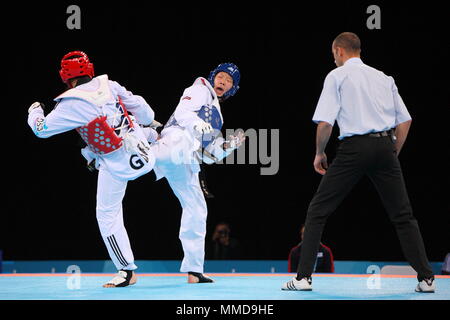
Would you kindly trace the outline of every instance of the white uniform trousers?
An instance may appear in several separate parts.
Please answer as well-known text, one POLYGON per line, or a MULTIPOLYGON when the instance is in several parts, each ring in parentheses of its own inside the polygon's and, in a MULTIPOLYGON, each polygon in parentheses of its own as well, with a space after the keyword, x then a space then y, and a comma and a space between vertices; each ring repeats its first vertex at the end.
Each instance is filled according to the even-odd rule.
POLYGON ((175 172, 185 171, 179 175, 170 175, 166 177, 174 193, 177 197, 182 207, 182 214, 180 227, 179 238, 182 244, 184 255, 180 270, 182 272, 194 272, 203 273, 205 249, 206 224, 207 216, 207 207, 205 199, 199 183, 198 173, 193 173, 188 165, 179 165, 175 172), (179 176, 185 177, 181 180, 179 176))
POLYGON ((128 181, 115 179, 107 170, 100 168, 98 175, 96 215, 102 237, 104 241, 111 259, 118 270, 133 270, 138 267, 134 264, 134 258, 127 232, 125 228, 123 220, 122 201, 124 197, 128 181))
POLYGON ((206 223, 207 217, 207 205, 199 181, 198 172, 194 172, 191 164, 185 163, 179 163, 179 158, 174 161, 174 154, 184 154, 189 158, 189 153, 190 143, 184 139, 181 131, 175 130, 167 134, 164 134, 159 141, 151 146, 153 152, 156 158, 154 170, 164 175, 182 207, 182 214, 180 227, 179 238, 182 244, 184 255, 180 270, 182 272, 194 272, 203 273, 205 249, 206 223))

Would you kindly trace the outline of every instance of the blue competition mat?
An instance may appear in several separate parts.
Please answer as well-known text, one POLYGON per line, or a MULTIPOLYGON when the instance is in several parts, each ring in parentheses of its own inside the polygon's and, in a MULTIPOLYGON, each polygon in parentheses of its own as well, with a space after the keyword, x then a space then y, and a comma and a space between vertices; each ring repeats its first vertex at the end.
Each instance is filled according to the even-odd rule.
POLYGON ((207 274, 214 279, 216 283, 198 284, 187 284, 185 274, 138 274, 139 278, 137 284, 123 288, 101 288, 113 275, 109 274, 83 274, 77 278, 67 274, 0 274, 0 300, 450 300, 450 276, 436 276, 436 282, 437 289, 434 294, 413 292, 418 282, 415 277, 407 276, 382 276, 378 279, 374 279, 366 275, 327 275, 321 274, 313 275, 313 291, 307 292, 281 291, 281 285, 292 278, 295 274, 259 274, 255 273, 241 274, 207 274))

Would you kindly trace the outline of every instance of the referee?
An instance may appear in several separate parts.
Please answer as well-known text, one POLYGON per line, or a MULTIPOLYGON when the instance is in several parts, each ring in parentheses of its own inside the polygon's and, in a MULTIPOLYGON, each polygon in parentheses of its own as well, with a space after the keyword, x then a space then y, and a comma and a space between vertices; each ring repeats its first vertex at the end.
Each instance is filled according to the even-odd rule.
POLYGON ((312 120, 317 123, 316 154, 314 161, 314 169, 323 176, 317 191, 309 205, 300 259, 296 277, 282 286, 282 290, 312 290, 312 281, 311 277, 324 226, 329 215, 333 213, 353 187, 366 174, 375 186, 391 221, 394 225, 405 257, 418 274, 417 292, 435 292, 434 274, 428 261, 418 224, 412 212, 399 161, 397 157, 406 139, 411 122, 411 118, 399 94, 393 78, 363 63, 360 57, 360 40, 355 33, 345 32, 337 36, 332 45, 332 51, 337 67, 327 75, 321 95, 312 120), (336 120, 340 129, 340 143, 334 160, 328 168, 325 149, 336 120))

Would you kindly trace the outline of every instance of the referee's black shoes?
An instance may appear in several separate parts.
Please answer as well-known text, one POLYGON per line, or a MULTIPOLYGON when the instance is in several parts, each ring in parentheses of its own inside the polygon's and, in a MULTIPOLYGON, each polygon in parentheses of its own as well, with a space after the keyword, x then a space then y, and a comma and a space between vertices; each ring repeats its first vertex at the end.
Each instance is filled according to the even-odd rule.
POLYGON ((300 279, 302 280, 297 280, 295 276, 293 279, 289 281, 282 285, 282 290, 299 291, 312 291, 312 278, 310 277, 300 279))
POLYGON ((418 284, 415 290, 416 292, 429 293, 434 293, 436 288, 435 285, 434 281, 434 277, 433 277, 426 279, 422 279, 418 284))

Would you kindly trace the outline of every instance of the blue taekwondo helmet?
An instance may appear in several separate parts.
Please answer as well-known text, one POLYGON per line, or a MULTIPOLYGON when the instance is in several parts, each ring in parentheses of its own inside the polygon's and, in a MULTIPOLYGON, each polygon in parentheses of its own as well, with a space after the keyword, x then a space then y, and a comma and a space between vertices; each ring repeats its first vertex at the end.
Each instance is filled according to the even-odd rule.
POLYGON ((209 74, 208 80, 213 87, 214 87, 214 79, 218 72, 225 72, 229 74, 233 79, 233 87, 227 92, 223 95, 223 98, 227 98, 231 96, 235 95, 239 88, 240 74, 240 72, 238 68, 235 64, 231 63, 222 63, 209 74))

